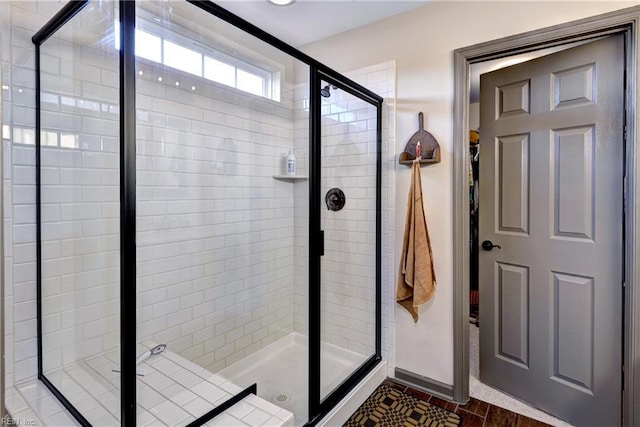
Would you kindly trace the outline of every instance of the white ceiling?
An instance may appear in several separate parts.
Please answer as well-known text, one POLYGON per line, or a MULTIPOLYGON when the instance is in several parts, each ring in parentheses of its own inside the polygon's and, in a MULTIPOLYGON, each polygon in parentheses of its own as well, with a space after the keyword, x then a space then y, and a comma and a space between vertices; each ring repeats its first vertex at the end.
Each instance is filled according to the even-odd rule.
POLYGON ((430 0, 298 0, 290 6, 276 6, 269 3, 265 0, 217 0, 217 4, 291 45, 297 47, 377 21, 424 5, 430 0))

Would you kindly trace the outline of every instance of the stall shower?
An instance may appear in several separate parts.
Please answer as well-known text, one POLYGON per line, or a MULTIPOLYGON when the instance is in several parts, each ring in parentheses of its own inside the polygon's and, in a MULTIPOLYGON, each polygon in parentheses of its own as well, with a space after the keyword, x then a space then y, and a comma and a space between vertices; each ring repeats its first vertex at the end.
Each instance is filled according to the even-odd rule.
POLYGON ((252 419, 256 424, 284 420, 293 412, 295 425, 315 424, 381 361, 381 236, 381 97, 210 2, 170 1, 71 1, 35 35, 37 79, 38 359, 39 377, 82 425, 188 425, 213 419, 216 407, 228 405, 238 419, 244 407, 234 402, 252 392, 262 398, 265 419, 252 419), (295 153, 296 175, 285 173, 288 152, 295 153))

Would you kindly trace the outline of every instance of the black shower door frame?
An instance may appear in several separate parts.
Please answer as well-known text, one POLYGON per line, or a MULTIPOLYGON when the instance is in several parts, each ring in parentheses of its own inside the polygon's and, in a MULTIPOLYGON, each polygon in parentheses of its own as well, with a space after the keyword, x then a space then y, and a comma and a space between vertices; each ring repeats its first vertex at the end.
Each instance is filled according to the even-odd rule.
MULTIPOLYGON (((315 425, 366 376, 381 360, 381 309, 382 139, 382 97, 211 1, 184 0, 267 43, 309 66, 310 71, 309 80, 309 151, 310 155, 309 200, 309 417, 307 425, 315 425), (366 102, 376 108, 376 230, 375 269, 375 353, 323 400, 320 395, 321 327, 321 260, 324 244, 320 221, 322 165, 321 100, 320 89, 321 82, 326 82, 366 102)), ((119 0, 120 24, 120 235, 120 348, 121 370, 121 424, 132 427, 136 425, 136 328, 130 326, 136 324, 136 93, 135 23, 136 19, 135 1, 119 0)), ((92 425, 46 377, 43 371, 42 322, 41 127, 41 111, 40 48, 43 43, 86 6, 92 0, 76 0, 68 3, 32 37, 36 55, 36 209, 37 293, 37 335, 38 377, 83 427, 92 425)), ((202 425, 250 393, 256 393, 255 384, 189 425, 202 425)))
POLYGON ((381 360, 381 204, 382 172, 382 133, 381 129, 382 113, 382 101, 380 97, 343 76, 312 65, 310 69, 310 156, 309 245, 309 425, 314 425, 319 421, 362 380, 381 360), (321 308, 322 276, 321 259, 324 254, 324 231, 321 226, 321 214, 323 197, 322 192, 322 154, 321 97, 320 92, 323 82, 327 83, 376 107, 376 221, 375 228, 376 232, 375 313, 375 353, 325 398, 321 400, 321 345, 322 317, 321 308))

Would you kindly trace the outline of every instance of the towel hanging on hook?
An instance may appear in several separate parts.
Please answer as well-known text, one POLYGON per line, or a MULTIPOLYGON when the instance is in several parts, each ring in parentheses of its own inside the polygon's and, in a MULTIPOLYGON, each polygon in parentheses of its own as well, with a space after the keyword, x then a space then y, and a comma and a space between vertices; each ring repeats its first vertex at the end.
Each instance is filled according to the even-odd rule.
POLYGON ((420 163, 417 158, 413 163, 411 184, 408 199, 406 222, 400 262, 396 299, 399 304, 409 311, 416 323, 418 319, 418 307, 428 301, 436 294, 436 278, 433 260, 433 255, 423 205, 422 190, 420 170, 420 163))

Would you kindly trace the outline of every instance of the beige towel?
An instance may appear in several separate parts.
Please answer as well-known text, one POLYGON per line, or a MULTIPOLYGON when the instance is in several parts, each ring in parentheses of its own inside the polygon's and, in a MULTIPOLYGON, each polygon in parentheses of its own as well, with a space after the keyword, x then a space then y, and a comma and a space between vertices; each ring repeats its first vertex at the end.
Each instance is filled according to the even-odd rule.
POLYGON ((436 278, 433 263, 433 256, 423 206, 420 167, 420 162, 416 160, 413 164, 411 188, 409 192, 406 221, 397 288, 397 302, 410 312, 416 323, 418 319, 418 306, 427 302, 432 298, 436 290, 436 278))

